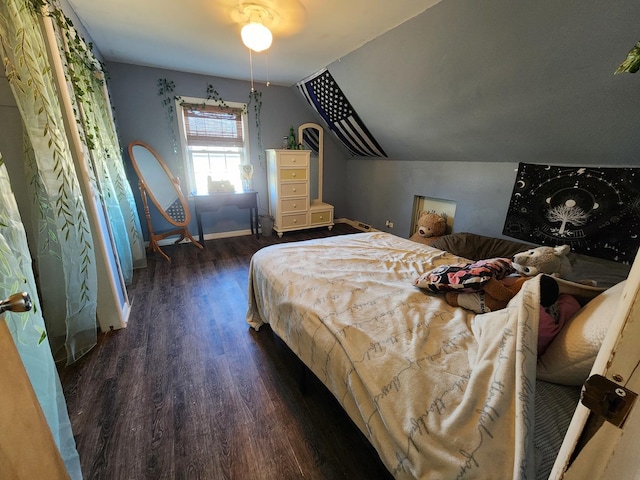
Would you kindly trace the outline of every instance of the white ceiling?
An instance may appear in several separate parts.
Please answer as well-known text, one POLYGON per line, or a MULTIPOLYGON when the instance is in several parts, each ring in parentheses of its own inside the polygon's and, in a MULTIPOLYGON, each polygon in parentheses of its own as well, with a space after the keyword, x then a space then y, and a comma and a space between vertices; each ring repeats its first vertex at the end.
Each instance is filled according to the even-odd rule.
POLYGON ((249 51, 241 42, 240 30, 246 20, 242 12, 247 3, 259 4, 273 12, 273 19, 267 21, 274 35, 272 47, 266 52, 253 53, 254 77, 255 81, 289 86, 303 79, 441 1, 439 0, 172 0, 67 0, 72 7, 105 60, 236 79, 250 80, 249 51))

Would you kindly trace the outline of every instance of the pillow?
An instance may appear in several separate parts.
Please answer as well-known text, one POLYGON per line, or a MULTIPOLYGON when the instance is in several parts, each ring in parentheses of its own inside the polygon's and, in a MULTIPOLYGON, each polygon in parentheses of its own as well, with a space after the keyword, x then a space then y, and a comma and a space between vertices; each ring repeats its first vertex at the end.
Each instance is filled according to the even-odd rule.
POLYGON ((522 252, 536 247, 536 245, 527 244, 504 239, 495 238, 467 232, 459 232, 435 238, 429 245, 433 247, 473 261, 481 259, 498 258, 511 258, 514 254, 522 252))
POLYGON ((577 312, 568 322, 547 348, 543 355, 539 357, 537 367, 537 379, 559 384, 579 386, 584 383, 590 372, 614 313, 623 293, 625 282, 624 280, 595 297, 577 312))
POLYGON ((514 272, 509 259, 503 258, 494 258, 471 263, 462 263, 450 265, 443 265, 423 274, 414 281, 414 285, 420 288, 425 288, 437 293, 438 292, 454 291, 459 293, 466 292, 475 292, 482 289, 485 283, 491 278, 501 279, 514 272))

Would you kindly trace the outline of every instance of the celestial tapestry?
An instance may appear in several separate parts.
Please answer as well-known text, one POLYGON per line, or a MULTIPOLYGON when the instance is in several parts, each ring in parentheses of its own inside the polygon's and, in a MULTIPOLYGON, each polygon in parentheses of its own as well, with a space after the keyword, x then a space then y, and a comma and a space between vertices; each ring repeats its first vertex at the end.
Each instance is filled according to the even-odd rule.
POLYGON ((640 243, 640 168, 592 168, 568 167, 520 163, 503 231, 504 235, 541 245, 554 245, 568 244, 573 252, 629 264, 633 262, 640 243))
POLYGON ((322 117, 330 129, 342 142, 349 150, 353 156, 386 157, 387 155, 373 137, 357 114, 328 70, 326 68, 297 84, 299 90, 308 102, 322 117))

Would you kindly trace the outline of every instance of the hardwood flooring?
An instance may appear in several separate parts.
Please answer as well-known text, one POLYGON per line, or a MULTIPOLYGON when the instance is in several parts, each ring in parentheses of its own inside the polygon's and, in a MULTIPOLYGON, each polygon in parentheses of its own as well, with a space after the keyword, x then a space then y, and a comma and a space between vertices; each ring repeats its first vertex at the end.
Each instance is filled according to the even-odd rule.
POLYGON ((299 361, 267 326, 256 332, 245 323, 249 261, 254 252, 269 244, 357 232, 346 224, 338 224, 331 233, 326 228, 257 239, 251 236, 206 241, 204 251, 187 244, 163 247, 172 260, 170 264, 156 254, 149 255, 147 268, 136 270, 129 294, 133 302, 128 328, 99 335, 98 345, 76 364, 59 370, 85 479, 241 479, 245 480, 298 479, 391 479, 375 452, 328 391, 309 373, 304 394, 298 384, 303 369, 299 361))

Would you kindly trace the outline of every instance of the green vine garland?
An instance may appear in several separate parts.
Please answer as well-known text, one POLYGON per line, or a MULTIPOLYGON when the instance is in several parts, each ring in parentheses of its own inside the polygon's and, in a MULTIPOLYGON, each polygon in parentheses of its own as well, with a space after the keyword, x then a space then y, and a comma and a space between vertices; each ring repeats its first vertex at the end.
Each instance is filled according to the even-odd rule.
MULTIPOLYGON (((182 97, 175 94, 176 85, 174 81, 166 78, 159 78, 157 82, 158 94, 161 98, 161 103, 164 108, 166 118, 174 153, 176 156, 180 148, 176 131, 176 126, 177 118, 174 106, 175 102, 181 102, 182 97)), ((261 167, 263 164, 261 126, 262 92, 252 89, 249 95, 249 101, 243 109, 243 113, 247 115, 249 105, 253 104, 258 146, 259 151, 258 158, 261 167)), ((206 89, 206 101, 215 101, 219 107, 226 108, 230 108, 212 84, 207 84, 206 89)), ((204 101, 202 105, 207 104, 204 101)))
POLYGON ((212 84, 208 84, 206 90, 207 96, 207 100, 212 100, 218 103, 219 106, 225 108, 229 108, 229 106, 228 105, 217 91, 212 84))
POLYGON ((640 41, 634 45, 628 53, 625 59, 618 67, 613 74, 626 73, 624 72, 633 73, 637 73, 640 69, 640 41))
MULTIPOLYGON (((52 151, 54 162, 54 169, 61 180, 59 196, 55 204, 55 215, 63 220, 60 233, 64 235, 65 242, 69 240, 71 232, 75 230, 78 234, 80 259, 82 263, 81 302, 88 302, 90 297, 87 283, 89 267, 93 262, 93 256, 90 229, 85 215, 75 215, 71 212, 85 211, 81 196, 69 196, 74 190, 73 173, 64 168, 66 149, 58 134, 58 122, 49 108, 44 107, 48 104, 44 91, 44 87, 34 80, 29 86, 37 102, 42 103, 41 112, 46 118, 42 136, 48 138, 48 143, 52 151)), ((64 35, 66 46, 64 58, 67 63, 70 81, 77 96, 81 98, 93 87, 91 77, 97 82, 101 82, 94 76, 98 63, 90 50, 91 44, 85 44, 81 37, 76 33, 71 21, 62 11, 54 0, 27 0, 27 6, 33 15, 39 17, 45 13, 49 16, 64 35)), ((46 207, 40 201, 40 214, 47 224, 55 225, 52 210, 54 206, 47 203, 46 207)), ((83 140, 89 149, 95 148, 93 133, 94 127, 89 125, 83 140)), ((8 81, 20 83, 21 79, 16 74, 15 68, 6 63, 8 81)), ((58 242, 54 229, 49 227, 47 241, 58 242)), ((75 104, 74 107, 76 121, 80 124, 80 118, 75 104)), ((30 59, 31 64, 36 65, 35 59, 30 59)), ((43 245, 50 253, 54 251, 43 245)), ((85 130, 79 127, 80 135, 85 130)), ((22 53, 27 53, 23 48, 22 53)))
POLYGON ((261 120, 262 98, 262 92, 252 89, 250 92, 248 105, 254 102, 254 115, 257 132, 258 154, 259 165, 262 166, 263 164, 263 150, 261 134, 261 120))
POLYGON ((168 126, 174 154, 177 156, 179 149, 178 141, 175 126, 175 114, 174 101, 179 101, 182 97, 174 95, 175 87, 175 82, 165 78, 161 78, 157 80, 158 94, 162 99, 161 103, 165 109, 165 115, 168 126))

